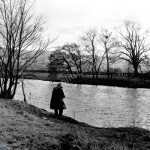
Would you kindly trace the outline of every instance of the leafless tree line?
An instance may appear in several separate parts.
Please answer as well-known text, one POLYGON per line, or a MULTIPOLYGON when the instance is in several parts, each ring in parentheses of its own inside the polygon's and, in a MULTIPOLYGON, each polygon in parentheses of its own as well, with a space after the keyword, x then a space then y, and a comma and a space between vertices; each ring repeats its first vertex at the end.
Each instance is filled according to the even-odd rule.
POLYGON ((150 47, 148 39, 149 32, 142 29, 140 24, 136 22, 129 21, 125 21, 123 26, 116 28, 114 32, 110 32, 106 29, 102 29, 100 33, 96 28, 88 29, 80 39, 80 44, 72 43, 57 47, 53 53, 49 58, 50 62, 48 66, 51 71, 55 71, 59 70, 63 71, 68 70, 72 75, 72 69, 76 69, 78 74, 82 74, 83 70, 81 69, 84 68, 85 64, 89 64, 86 71, 91 71, 93 79, 97 79, 99 73, 103 68, 105 66, 108 77, 109 80, 110 76, 110 72, 117 70, 111 68, 112 64, 113 64, 119 60, 124 60, 128 65, 132 67, 134 72, 135 76, 142 72, 148 72, 149 68, 150 59, 149 58, 149 53, 150 47))

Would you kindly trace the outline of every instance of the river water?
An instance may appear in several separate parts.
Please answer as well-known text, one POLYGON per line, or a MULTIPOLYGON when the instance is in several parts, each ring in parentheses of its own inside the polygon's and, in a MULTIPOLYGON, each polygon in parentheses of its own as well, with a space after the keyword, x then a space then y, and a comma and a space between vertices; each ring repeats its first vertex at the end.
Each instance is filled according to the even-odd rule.
MULTIPOLYGON (((149 89, 143 89, 137 88, 137 89, 106 86, 79 85, 75 84, 71 84, 63 83, 63 89, 66 97, 64 100, 66 104, 67 108, 64 112, 64 115, 71 117, 79 121, 87 123, 94 126, 103 127, 118 127, 135 126, 150 129, 150 94, 149 89)), ((44 109, 48 111, 53 112, 49 107, 52 90, 57 83, 53 83, 48 81, 34 80, 25 80, 25 90, 28 103, 32 104, 36 106, 44 109)), ((19 83, 16 94, 14 99, 19 100, 23 100, 23 96, 21 86, 19 83)))

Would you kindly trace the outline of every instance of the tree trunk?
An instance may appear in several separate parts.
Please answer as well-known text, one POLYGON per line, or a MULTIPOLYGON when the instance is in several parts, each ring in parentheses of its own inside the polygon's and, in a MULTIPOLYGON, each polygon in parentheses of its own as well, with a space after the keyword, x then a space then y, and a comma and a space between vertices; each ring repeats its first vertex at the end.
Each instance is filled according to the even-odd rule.
POLYGON ((26 102, 27 103, 25 91, 24 85, 23 74, 22 77, 22 90, 24 98, 24 102, 26 102))
POLYGON ((137 76, 138 76, 138 66, 136 65, 134 65, 134 75, 137 76))
POLYGON ((107 69, 108 81, 110 79, 109 72, 109 62, 107 57, 107 69))
POLYGON ((97 70, 96 75, 96 80, 98 80, 98 78, 99 72, 97 70))
POLYGON ((108 50, 105 42, 105 49, 106 53, 107 65, 107 71, 108 81, 110 79, 109 72, 109 61, 108 50))
POLYGON ((94 76, 95 71, 94 73, 94 68, 92 68, 92 72, 93 80, 95 79, 95 74, 94 76))

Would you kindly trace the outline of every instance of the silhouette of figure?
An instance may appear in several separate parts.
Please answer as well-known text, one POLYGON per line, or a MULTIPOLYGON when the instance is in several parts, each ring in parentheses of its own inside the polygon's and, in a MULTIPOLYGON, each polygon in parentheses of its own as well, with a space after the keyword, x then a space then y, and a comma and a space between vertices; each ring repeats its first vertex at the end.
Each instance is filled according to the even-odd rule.
POLYGON ((63 88, 61 84, 62 83, 58 83, 56 87, 53 88, 51 100, 50 105, 50 109, 54 109, 54 112, 56 116, 62 116, 63 112, 63 109, 66 109, 66 106, 63 100, 64 97, 65 99, 65 96, 62 88, 63 88), (59 110, 59 114, 58 112, 59 110))

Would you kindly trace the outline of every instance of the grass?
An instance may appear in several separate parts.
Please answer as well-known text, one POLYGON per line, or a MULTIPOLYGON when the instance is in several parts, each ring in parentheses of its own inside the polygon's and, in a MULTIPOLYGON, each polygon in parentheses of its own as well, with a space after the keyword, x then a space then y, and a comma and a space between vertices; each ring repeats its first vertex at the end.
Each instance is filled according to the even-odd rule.
POLYGON ((143 129, 134 127, 118 128, 102 128, 94 127, 84 123, 79 122, 69 117, 64 116, 56 118, 53 113, 48 112, 44 110, 20 101, 0 99, 0 149, 19 150, 150 150, 150 131, 143 129))
POLYGON ((92 80, 92 75, 85 75, 81 78, 83 79, 78 79, 68 74, 62 74, 56 75, 58 74, 53 74, 49 75, 49 73, 45 73, 35 72, 34 73, 30 73, 34 75, 29 78, 34 79, 49 81, 61 81, 69 83, 84 84, 97 85, 101 85, 116 86, 121 87, 138 88, 150 88, 150 80, 149 78, 141 80, 140 78, 136 77, 129 77, 129 78, 125 76, 113 76, 109 81, 106 75, 99 75, 99 78, 96 80, 92 80))

